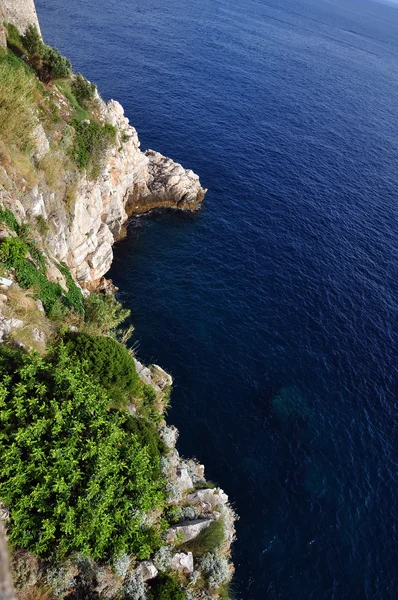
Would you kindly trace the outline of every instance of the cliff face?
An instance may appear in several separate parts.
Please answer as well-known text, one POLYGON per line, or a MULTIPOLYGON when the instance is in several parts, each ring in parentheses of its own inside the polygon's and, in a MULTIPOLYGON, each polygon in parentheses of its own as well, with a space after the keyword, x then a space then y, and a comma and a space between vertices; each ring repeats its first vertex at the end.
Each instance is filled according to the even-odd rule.
MULTIPOLYGON (((48 228, 43 241, 51 258, 67 264, 76 280, 82 283, 96 282, 109 270, 113 257, 112 246, 115 240, 122 235, 124 225, 130 214, 139 214, 156 207, 168 207, 189 210, 198 210, 206 191, 201 187, 198 175, 154 151, 141 152, 137 131, 129 123, 120 104, 113 100, 106 104, 99 99, 102 120, 117 128, 116 143, 110 151, 98 177, 90 181, 85 174, 73 183, 68 182, 68 171, 64 174, 65 185, 62 193, 49 188, 43 178, 31 189, 23 186, 16 196, 14 183, 4 169, 3 176, 8 179, 8 185, 0 189, 0 200, 6 208, 18 209, 21 220, 45 219, 48 228), (74 185, 74 196, 72 202, 65 202, 65 192, 74 185)), ((40 162, 53 153, 42 126, 38 124, 35 133, 36 155, 40 162)))

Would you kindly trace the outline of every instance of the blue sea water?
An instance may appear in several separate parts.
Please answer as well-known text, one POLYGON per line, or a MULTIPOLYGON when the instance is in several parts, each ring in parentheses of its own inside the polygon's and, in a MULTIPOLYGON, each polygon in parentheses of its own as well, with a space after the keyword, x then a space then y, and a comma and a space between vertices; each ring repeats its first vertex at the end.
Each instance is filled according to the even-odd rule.
POLYGON ((180 451, 205 463, 208 476, 224 487, 240 516, 234 553, 236 597, 245 600, 384 600, 398 598, 397 393, 398 238, 398 6, 363 0, 162 0, 67 0, 36 0, 45 40, 58 46, 86 76, 97 82, 104 97, 119 99, 139 133, 144 148, 153 147, 198 172, 209 191, 200 214, 155 214, 131 222, 128 238, 118 244, 110 274, 132 312, 139 357, 160 364, 173 374, 175 382, 169 419, 180 428, 180 451))

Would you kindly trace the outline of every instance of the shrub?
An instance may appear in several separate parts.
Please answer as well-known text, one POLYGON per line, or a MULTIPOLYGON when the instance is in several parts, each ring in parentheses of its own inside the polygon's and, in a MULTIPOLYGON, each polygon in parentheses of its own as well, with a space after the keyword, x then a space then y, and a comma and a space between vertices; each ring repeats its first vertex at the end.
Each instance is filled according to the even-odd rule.
POLYGON ((78 74, 72 83, 71 88, 77 100, 81 106, 85 106, 88 102, 94 98, 97 88, 95 84, 87 80, 82 74, 78 73, 78 74))
POLYGON ((11 211, 7 209, 3 210, 0 207, 0 222, 4 223, 7 226, 12 230, 17 233, 18 233, 19 229, 19 225, 14 215, 11 211))
POLYGON ((37 54, 41 55, 44 50, 44 45, 42 39, 36 26, 31 23, 26 30, 24 35, 21 36, 21 40, 24 47, 29 54, 37 54))
POLYGON ((186 600, 186 595, 184 591, 181 587, 179 583, 171 576, 166 574, 155 579, 151 586, 151 590, 148 596, 151 600, 186 600))
POLYGON ((15 52, 20 55, 25 54, 26 51, 23 45, 22 38, 17 27, 13 24, 9 23, 6 23, 7 35, 7 45, 15 52))
POLYGON ((147 598, 145 584, 142 575, 139 571, 135 571, 130 574, 127 582, 124 587, 125 597, 128 600, 146 600, 147 598))
POLYGON ((92 335, 108 334, 114 332, 119 325, 130 315, 130 310, 124 309, 112 294, 93 293, 84 300, 85 318, 85 332, 92 335))
POLYGON ((87 169, 90 176, 94 178, 98 176, 101 167, 106 156, 107 150, 116 142, 116 128, 107 123, 103 125, 93 120, 88 123, 84 122, 79 122, 75 120, 73 124, 75 131, 74 141, 69 153, 71 158, 80 169, 87 169))
POLYGON ((155 464, 159 465, 159 467, 156 475, 160 478, 162 477, 160 467, 160 456, 166 453, 167 448, 164 443, 160 438, 158 433, 154 425, 144 419, 128 415, 126 419, 125 426, 126 430, 135 435, 140 444, 147 447, 151 461, 155 464))
POLYGON ((75 357, 83 363, 83 369, 87 372, 106 390, 114 404, 124 405, 126 401, 126 394, 133 392, 138 384, 138 377, 133 358, 125 347, 112 338, 99 336, 90 336, 86 334, 78 334, 74 335, 70 334, 67 338, 67 348, 70 354, 75 357))
POLYGON ((184 551, 191 551, 195 557, 201 557, 208 553, 213 552, 221 546, 225 540, 225 528, 223 522, 220 520, 216 520, 199 533, 197 537, 183 545, 184 551))
POLYGON ((163 496, 160 490, 161 484, 154 474, 158 466, 151 463, 148 449, 142 446, 135 435, 125 429, 127 413, 108 409, 109 400, 99 385, 90 378, 78 361, 72 361, 62 343, 49 357, 43 358, 32 352, 25 355, 3 347, 0 354, 0 498, 10 510, 9 537, 11 545, 29 550, 38 556, 64 556, 72 552, 103 559, 129 551, 137 554, 138 558, 146 558, 160 546, 159 533, 142 527, 142 514, 163 505, 163 496))
POLYGON ((24 241, 18 238, 6 238, 0 247, 0 262, 4 263, 6 267, 11 268, 20 261, 25 258, 28 251, 28 247, 24 241))
POLYGON ((72 66, 70 61, 60 53, 60 51, 55 47, 45 46, 42 52, 43 64, 43 68, 50 78, 50 79, 65 78, 70 76, 72 71, 72 66))
POLYGON ((202 558, 200 565, 210 588, 215 589, 226 583, 230 580, 232 573, 230 564, 226 558, 215 554, 209 553, 202 558))

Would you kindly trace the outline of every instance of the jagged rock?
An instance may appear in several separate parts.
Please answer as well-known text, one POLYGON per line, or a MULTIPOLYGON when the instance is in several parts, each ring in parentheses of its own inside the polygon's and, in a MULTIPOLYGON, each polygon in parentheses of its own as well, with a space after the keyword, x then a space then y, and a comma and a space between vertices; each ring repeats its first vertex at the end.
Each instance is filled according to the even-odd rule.
POLYGON ((188 552, 187 554, 183 553, 177 553, 172 557, 172 561, 171 568, 176 571, 181 571, 185 573, 192 573, 194 569, 194 565, 193 556, 192 552, 188 552))
POLYGON ((169 426, 165 425, 160 431, 160 436, 161 438, 164 442, 170 449, 174 449, 176 445, 178 439, 179 433, 178 429, 174 426, 173 425, 169 426))
POLYGON ((0 343, 3 342, 5 337, 14 329, 23 327, 24 323, 20 320, 16 318, 0 318, 0 343))
POLYGON ((128 205, 128 211, 132 213, 141 213, 150 210, 155 207, 172 207, 184 210, 196 210, 199 208, 207 190, 203 189, 200 183, 199 178, 193 171, 184 169, 181 165, 153 150, 147 150, 144 155, 149 159, 148 168, 148 177, 146 183, 146 190, 142 190, 138 198, 129 198, 128 205))
POLYGON ((46 338, 45 333, 34 327, 31 331, 33 340, 40 343, 45 344, 46 338))
POLYGON ((190 504, 200 504, 202 508, 205 512, 211 511, 215 506, 224 505, 228 504, 228 496, 219 488, 215 488, 213 489, 204 489, 198 490, 188 495, 186 499, 190 504))
POLYGON ((215 519, 208 518, 206 519, 201 519, 190 521, 183 522, 175 525, 166 532, 166 537, 167 541, 171 542, 177 538, 182 544, 193 539, 203 530, 207 528, 215 519))
POLYGON ((50 145, 45 133, 43 126, 39 123, 33 131, 33 138, 35 146, 34 156, 35 160, 40 161, 49 150, 50 149, 50 145))
POLYGON ((191 478, 186 468, 177 468, 176 475, 176 484, 182 493, 183 493, 193 488, 193 483, 191 478))
POLYGON ((158 570, 153 563, 154 562, 148 561, 144 561, 139 564, 137 570, 139 570, 144 581, 147 581, 155 578, 158 574, 158 570))
POLYGON ((167 387, 171 386, 173 382, 172 377, 165 371, 157 365, 151 365, 149 368, 144 365, 135 358, 134 360, 137 372, 141 380, 155 389, 155 391, 160 392, 164 390, 167 387))

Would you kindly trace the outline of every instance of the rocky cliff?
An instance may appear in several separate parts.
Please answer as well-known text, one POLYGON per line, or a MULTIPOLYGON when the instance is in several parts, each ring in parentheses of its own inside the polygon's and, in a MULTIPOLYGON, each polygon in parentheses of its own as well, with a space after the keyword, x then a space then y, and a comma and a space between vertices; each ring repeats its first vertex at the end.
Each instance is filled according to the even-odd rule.
MULTIPOLYGON (((17 187, 4 166, 0 168, 3 172, 3 185, 0 189, 0 200, 4 206, 18 212, 21 220, 44 219, 48 226, 44 240, 50 256, 56 260, 67 264, 76 280, 82 283, 91 283, 100 279, 109 270, 113 257, 112 246, 115 240, 123 234, 123 227, 129 215, 142 213, 159 206, 184 210, 198 210, 206 192, 200 184, 198 175, 154 151, 141 152, 137 131, 129 123, 120 104, 112 99, 107 105, 98 97, 102 120, 116 128, 116 142, 110 151, 98 177, 91 180, 84 173, 71 183, 67 168, 62 181, 56 190, 50 188, 43 177, 31 189, 26 181, 17 187), (73 205, 64 200, 73 185, 73 205)), ((45 161, 53 152, 43 127, 38 120, 34 138, 36 147, 35 156, 37 161, 45 161)), ((54 99, 61 106, 66 100, 54 89, 54 99)))

